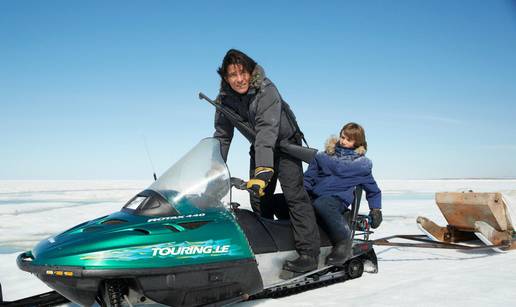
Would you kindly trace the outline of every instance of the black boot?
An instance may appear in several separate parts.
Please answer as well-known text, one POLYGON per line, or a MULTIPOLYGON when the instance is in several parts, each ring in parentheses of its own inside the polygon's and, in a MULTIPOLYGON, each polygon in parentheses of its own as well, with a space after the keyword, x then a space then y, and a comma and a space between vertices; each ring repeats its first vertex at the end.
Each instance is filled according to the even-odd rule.
POLYGON ((352 240, 344 240, 339 242, 332 248, 332 249, 331 253, 326 257, 326 264, 329 265, 341 265, 345 263, 351 256, 352 240))
POLYGON ((311 271, 317 269, 318 265, 318 261, 317 257, 312 256, 304 254, 301 254, 297 259, 290 261, 288 260, 284 263, 283 268, 285 270, 299 273, 303 273, 311 271))

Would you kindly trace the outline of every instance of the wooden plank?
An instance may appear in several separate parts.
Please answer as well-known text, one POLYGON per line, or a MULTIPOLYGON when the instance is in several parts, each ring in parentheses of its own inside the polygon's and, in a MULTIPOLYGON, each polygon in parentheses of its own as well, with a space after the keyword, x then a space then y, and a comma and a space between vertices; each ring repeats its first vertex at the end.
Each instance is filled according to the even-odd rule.
POLYGON ((500 193, 485 193, 463 192, 441 192, 436 194, 436 202, 439 208, 449 225, 460 231, 464 231, 475 232, 475 221, 482 221, 487 223, 497 230, 502 231, 513 230, 510 222, 507 217, 508 212, 506 206, 500 193))

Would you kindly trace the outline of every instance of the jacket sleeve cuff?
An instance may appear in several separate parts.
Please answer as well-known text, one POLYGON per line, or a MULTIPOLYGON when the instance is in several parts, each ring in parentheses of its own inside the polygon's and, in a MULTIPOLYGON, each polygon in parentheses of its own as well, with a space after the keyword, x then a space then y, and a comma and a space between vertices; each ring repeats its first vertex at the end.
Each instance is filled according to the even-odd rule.
POLYGON ((258 148, 258 150, 255 146, 255 163, 256 167, 266 167, 273 168, 274 166, 274 155, 272 149, 266 149, 258 148))

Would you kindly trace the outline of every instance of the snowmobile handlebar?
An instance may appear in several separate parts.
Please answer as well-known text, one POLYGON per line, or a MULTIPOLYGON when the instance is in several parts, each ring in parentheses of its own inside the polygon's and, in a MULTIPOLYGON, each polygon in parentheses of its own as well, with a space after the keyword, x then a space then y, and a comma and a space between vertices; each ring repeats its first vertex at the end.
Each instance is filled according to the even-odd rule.
POLYGON ((236 189, 246 191, 253 194, 258 196, 257 192, 255 190, 247 188, 247 182, 242 179, 235 177, 231 177, 230 180, 231 187, 235 187, 236 189))
POLYGON ((230 180, 231 187, 235 187, 236 189, 243 190, 247 190, 246 188, 247 182, 242 179, 235 177, 231 177, 230 180))
MULTIPOLYGON (((254 143, 256 137, 256 133, 252 127, 247 123, 234 111, 211 99, 201 92, 199 94, 199 99, 208 101, 212 105, 226 117, 244 136, 250 143, 254 143)), ((316 149, 308 147, 304 147, 300 145, 294 144, 286 140, 281 140, 277 145, 281 152, 309 164, 313 159, 317 153, 316 149)))

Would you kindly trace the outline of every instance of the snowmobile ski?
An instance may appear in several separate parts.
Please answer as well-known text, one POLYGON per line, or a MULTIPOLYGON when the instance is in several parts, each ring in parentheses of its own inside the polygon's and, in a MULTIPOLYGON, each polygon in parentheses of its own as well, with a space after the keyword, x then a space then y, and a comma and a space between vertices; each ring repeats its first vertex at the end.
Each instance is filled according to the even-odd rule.
POLYGON ((28 306, 47 307, 58 306, 70 302, 69 300, 57 292, 56 291, 52 291, 44 293, 21 299, 13 301, 3 301, 2 289, 0 284, 0 306, 11 307, 24 307, 28 306))

